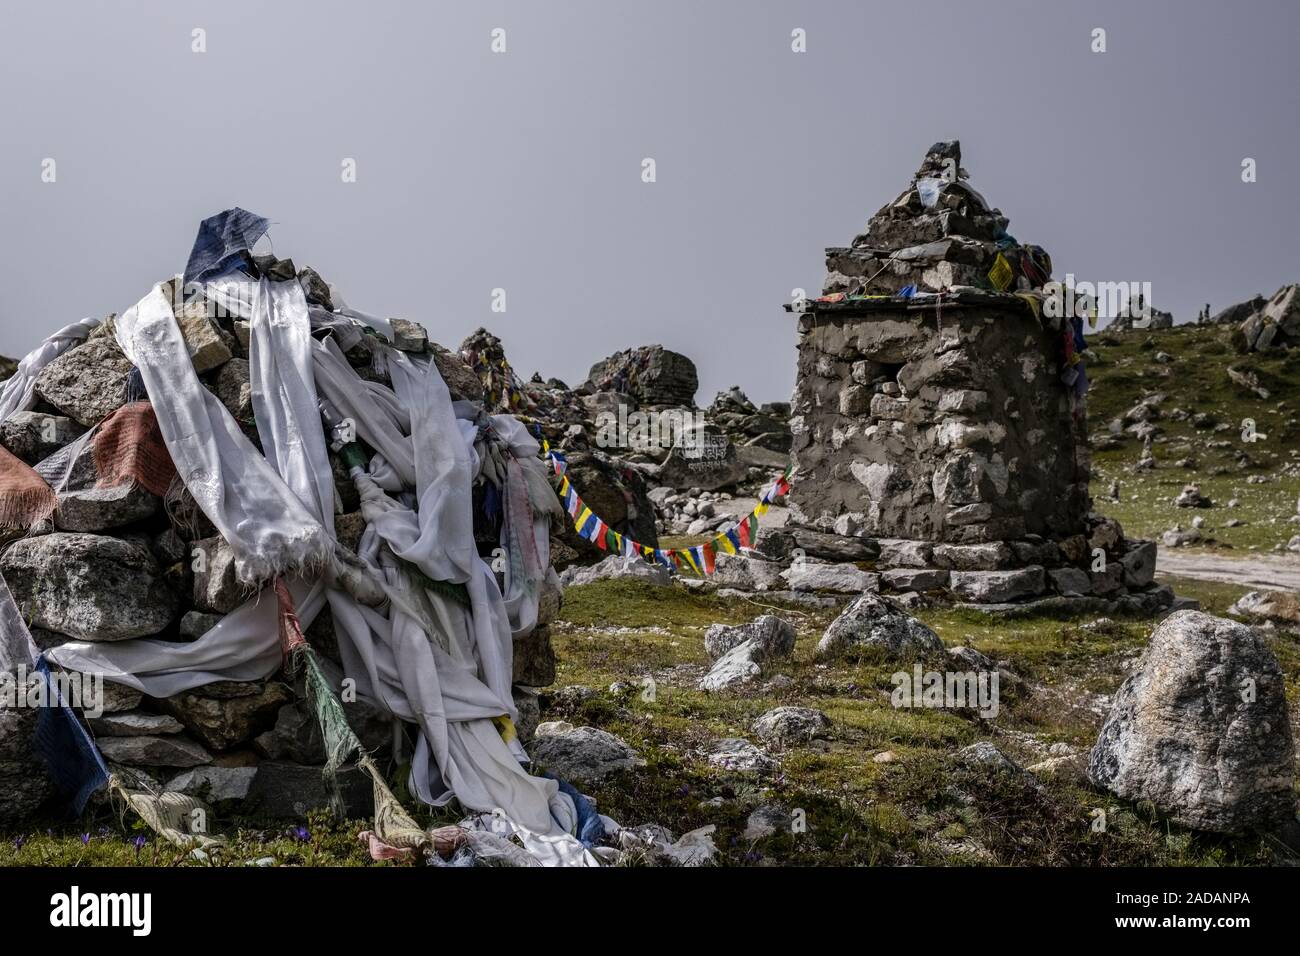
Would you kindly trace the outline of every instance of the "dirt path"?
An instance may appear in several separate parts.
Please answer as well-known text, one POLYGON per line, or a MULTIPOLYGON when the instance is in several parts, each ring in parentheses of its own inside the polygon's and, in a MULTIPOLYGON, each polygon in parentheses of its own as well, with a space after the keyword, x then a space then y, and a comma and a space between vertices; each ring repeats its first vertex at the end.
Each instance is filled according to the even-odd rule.
POLYGON ((1156 569, 1161 572, 1190 578, 1230 583, 1255 588, 1300 592, 1300 557, 1285 555, 1256 555, 1249 557, 1229 557, 1212 553, 1176 550, 1159 548, 1156 569))

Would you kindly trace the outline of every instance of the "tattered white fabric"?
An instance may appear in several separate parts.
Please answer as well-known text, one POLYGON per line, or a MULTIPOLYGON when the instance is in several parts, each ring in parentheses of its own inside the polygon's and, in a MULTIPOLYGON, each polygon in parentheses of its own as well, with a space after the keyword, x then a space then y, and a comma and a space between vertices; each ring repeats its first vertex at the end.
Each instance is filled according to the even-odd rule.
MULTIPOLYGON (((219 399, 200 383, 167 295, 161 284, 116 320, 117 342, 139 370, 148 394, 160 398, 154 405, 157 421, 178 473, 192 497, 234 551, 237 578, 244 584, 260 585, 276 575, 323 567, 333 550, 328 532, 245 435, 219 399)), ((258 324, 264 327, 276 319, 269 313, 278 304, 272 301, 258 324)), ((275 371, 274 364, 268 360, 260 372, 275 371)))
POLYGON ((4 579, 0 575, 0 672, 11 671, 21 666, 30 667, 39 653, 39 648, 35 643, 4 579))
POLYGON ((69 325, 50 336, 21 360, 13 376, 6 380, 0 393, 0 422, 8 419, 14 412, 29 410, 35 406, 34 389, 35 381, 41 370, 53 360, 73 346, 82 342, 101 323, 100 319, 86 318, 69 325))
MULTIPOLYGON (((257 521, 266 520, 275 528, 274 542, 316 539, 303 525, 331 537, 334 492, 317 405, 322 397, 356 424, 358 434, 383 452, 371 468, 388 487, 402 488, 395 498, 384 493, 379 481, 357 469, 367 524, 359 558, 397 599, 383 609, 366 606, 325 578, 294 577, 289 584, 304 628, 328 601, 346 668, 361 694, 421 730, 410 776, 411 791, 427 803, 440 804, 455 796, 468 810, 504 812, 531 854, 548 864, 596 865, 596 861, 570 833, 573 805, 552 780, 528 775, 517 761, 523 750, 503 740, 492 719, 515 714, 511 692, 512 618, 489 567, 478 556, 473 539, 470 485, 479 465, 473 448, 478 429, 456 417, 445 385, 431 362, 412 359, 381 345, 395 389, 362 382, 334 345, 311 338, 308 312, 299 282, 263 283, 241 303, 252 323, 250 365, 256 416, 265 459, 243 437, 224 408, 184 395, 163 434, 183 477, 197 475, 219 457, 221 480, 193 495, 234 546, 209 507, 228 520, 233 510, 223 493, 259 469, 273 473, 267 500, 280 512, 274 521, 249 512, 226 524, 247 543, 258 537, 257 521), (468 609, 418 584, 411 568, 435 580, 463 584, 471 601, 468 609)), ((93 671, 161 697, 219 679, 249 680, 267 677, 280 665, 275 600, 259 595, 191 644, 151 640, 63 645, 50 656, 65 667, 93 671)), ((170 396, 189 388, 186 379, 146 365, 182 365, 201 391, 187 356, 180 362, 159 305, 148 297, 129 313, 128 334, 150 394, 170 396)))

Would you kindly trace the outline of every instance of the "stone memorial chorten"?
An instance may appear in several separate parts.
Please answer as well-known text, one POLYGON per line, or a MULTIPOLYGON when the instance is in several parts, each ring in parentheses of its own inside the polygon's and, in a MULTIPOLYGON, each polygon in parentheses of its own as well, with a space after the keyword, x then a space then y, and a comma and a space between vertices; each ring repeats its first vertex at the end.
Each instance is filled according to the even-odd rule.
POLYGON ((799 321, 798 366, 791 421, 796 476, 790 496, 791 524, 785 538, 811 557, 873 561, 886 589, 948 592, 956 600, 986 603, 1027 602, 1049 597, 1146 611, 1169 605, 1174 595, 1154 585, 1155 544, 1126 541, 1117 523, 1090 513, 1090 459, 1086 434, 1086 380, 1078 324, 1061 317, 1052 294, 1050 257, 1039 247, 1019 244, 1007 231, 1008 220, 968 184, 956 141, 933 145, 906 191, 876 214, 851 246, 827 248, 827 275, 821 297, 788 305, 799 321))

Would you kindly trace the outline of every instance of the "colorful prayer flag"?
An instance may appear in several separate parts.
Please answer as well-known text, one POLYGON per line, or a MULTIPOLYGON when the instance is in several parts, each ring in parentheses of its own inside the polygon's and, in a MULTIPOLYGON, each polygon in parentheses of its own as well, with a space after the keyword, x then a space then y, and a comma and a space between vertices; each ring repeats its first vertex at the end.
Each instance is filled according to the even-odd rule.
POLYGON ((1011 285, 1014 275, 1012 268, 1003 254, 999 252, 996 257, 993 265, 988 274, 989 281, 997 291, 1004 291, 1011 285))

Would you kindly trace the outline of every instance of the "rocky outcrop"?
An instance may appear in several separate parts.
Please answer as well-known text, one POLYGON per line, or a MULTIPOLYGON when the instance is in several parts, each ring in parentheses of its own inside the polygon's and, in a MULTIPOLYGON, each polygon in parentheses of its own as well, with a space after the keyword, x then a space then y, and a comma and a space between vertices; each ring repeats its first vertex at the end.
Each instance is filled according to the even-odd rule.
POLYGON ((631 395, 640 405, 694 407, 698 376, 694 363, 684 355, 665 349, 659 345, 651 345, 621 351, 594 364, 589 371, 587 385, 594 391, 613 391, 631 395))
POLYGON ((1178 611, 1159 623, 1137 668, 1119 689, 1087 766, 1091 781, 1126 799, 1148 801, 1180 823, 1198 829, 1226 833, 1271 828, 1295 816, 1295 754, 1282 675, 1276 658, 1260 635, 1244 625, 1196 611, 1178 611))
POLYGON ((1300 285, 1290 284, 1281 288, 1269 299, 1242 321, 1234 333, 1234 341, 1239 351, 1263 351, 1270 348, 1285 348, 1300 345, 1300 285))

